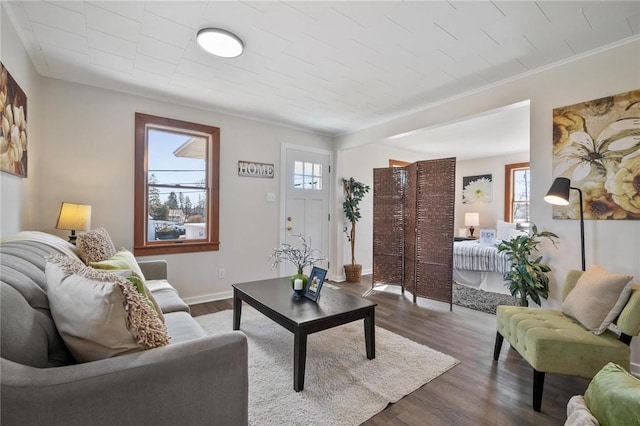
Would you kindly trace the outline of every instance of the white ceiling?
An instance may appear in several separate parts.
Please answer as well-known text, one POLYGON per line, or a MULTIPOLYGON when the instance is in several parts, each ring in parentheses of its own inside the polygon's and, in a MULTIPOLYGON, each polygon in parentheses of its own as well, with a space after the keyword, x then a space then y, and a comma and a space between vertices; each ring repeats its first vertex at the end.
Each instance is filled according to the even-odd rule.
POLYGON ((408 2, 389 1, 289 2, 126 1, 80 2, 6 1, 2 4, 19 33, 38 72, 45 76, 128 92, 335 135, 364 128, 416 110, 437 101, 486 86, 640 34, 640 1, 448 1, 408 2), (194 43, 197 30, 209 26, 226 28, 244 39, 247 51, 236 59, 222 59, 208 55, 194 43))

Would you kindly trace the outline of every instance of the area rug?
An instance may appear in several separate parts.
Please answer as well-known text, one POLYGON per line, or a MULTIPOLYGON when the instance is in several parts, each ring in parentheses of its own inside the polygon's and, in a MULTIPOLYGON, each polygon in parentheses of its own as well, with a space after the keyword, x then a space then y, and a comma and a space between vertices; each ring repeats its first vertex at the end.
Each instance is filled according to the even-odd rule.
POLYGON ((492 314, 496 314, 496 309, 498 305, 517 305, 518 303, 516 298, 510 295, 485 291, 456 283, 454 281, 452 289, 453 304, 464 307, 492 314))
MULTIPOLYGON (((304 391, 298 392, 293 391, 293 334, 248 306, 243 306, 241 322, 241 329, 248 337, 249 357, 249 422, 251 426, 274 425, 358 425, 381 411, 390 403, 396 402, 458 364, 456 359, 376 326, 376 358, 370 361, 366 357, 363 321, 359 321, 309 335, 308 340, 304 391)), ((228 310, 199 317, 195 320, 210 334, 232 330, 232 311, 228 310)))

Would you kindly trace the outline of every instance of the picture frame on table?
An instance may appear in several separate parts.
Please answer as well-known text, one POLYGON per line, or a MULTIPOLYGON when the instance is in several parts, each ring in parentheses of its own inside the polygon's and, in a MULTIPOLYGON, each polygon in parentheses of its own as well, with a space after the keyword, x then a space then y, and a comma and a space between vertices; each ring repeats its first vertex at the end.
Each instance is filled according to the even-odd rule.
POLYGON ((480 232, 480 236, 479 240, 481 245, 488 246, 490 246, 495 245, 496 239, 496 230, 494 229, 481 229, 480 232))
POLYGON ((308 280, 305 286, 303 296, 315 302, 318 300, 323 283, 327 273, 327 270, 321 269, 323 268, 313 267, 308 280))

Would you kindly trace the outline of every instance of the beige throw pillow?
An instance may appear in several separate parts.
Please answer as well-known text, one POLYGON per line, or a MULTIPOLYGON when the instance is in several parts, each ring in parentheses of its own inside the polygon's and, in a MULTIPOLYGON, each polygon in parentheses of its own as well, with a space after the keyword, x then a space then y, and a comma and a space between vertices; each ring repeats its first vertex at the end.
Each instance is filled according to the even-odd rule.
POLYGON ((77 259, 61 255, 49 256, 45 270, 47 282, 47 290, 52 317, 61 336, 78 362, 92 361, 111 357, 121 354, 139 351, 169 344, 169 337, 165 326, 144 298, 126 278, 89 268, 77 259))
POLYGON ((106 229, 102 228, 97 228, 92 230, 85 232, 79 234, 76 241, 76 246, 78 250, 80 258, 86 263, 93 262, 99 262, 111 258, 116 252, 115 246, 106 229))
POLYGON ((624 274, 612 274, 595 264, 582 274, 573 290, 568 294, 563 303, 562 308, 563 313, 574 318, 595 334, 602 334, 622 311, 631 293, 631 282, 632 276, 624 274))

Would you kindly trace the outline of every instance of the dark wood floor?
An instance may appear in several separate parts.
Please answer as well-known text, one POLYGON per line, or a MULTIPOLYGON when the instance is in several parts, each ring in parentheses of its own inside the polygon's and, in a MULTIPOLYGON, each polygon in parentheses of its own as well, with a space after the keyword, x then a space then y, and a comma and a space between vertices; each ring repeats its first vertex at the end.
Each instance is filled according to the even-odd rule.
MULTIPOLYGON (((493 351, 495 335, 495 316, 456 306, 450 312, 448 304, 418 298, 417 304, 413 304, 411 293, 401 294, 397 287, 390 287, 387 291, 377 293, 367 297, 376 302, 376 325, 384 328, 454 357, 461 361, 457 366, 400 400, 369 420, 365 425, 562 425, 566 419, 566 405, 571 396, 584 393, 589 381, 584 379, 550 374, 546 376, 541 412, 537 413, 531 408, 532 398, 532 369, 505 340, 499 361, 493 362, 493 351)), ((229 299, 192 306, 192 314, 196 316, 233 308, 229 299)), ((364 277, 361 283, 333 283, 346 292, 360 296, 370 288, 370 277, 364 277)))

